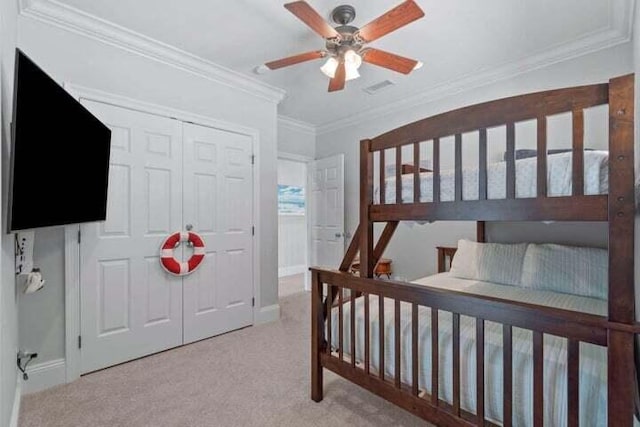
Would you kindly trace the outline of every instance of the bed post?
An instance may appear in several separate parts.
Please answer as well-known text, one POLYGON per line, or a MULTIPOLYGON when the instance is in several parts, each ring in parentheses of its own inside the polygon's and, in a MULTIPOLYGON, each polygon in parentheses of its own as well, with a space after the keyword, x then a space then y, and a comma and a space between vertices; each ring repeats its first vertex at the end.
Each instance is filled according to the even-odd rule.
POLYGON ((373 154, 371 150, 371 140, 366 139, 361 141, 360 152, 360 226, 361 230, 360 239, 360 277, 372 278, 374 273, 373 244, 373 224, 370 220, 369 215, 369 207, 373 201, 373 154))
MULTIPOLYGON (((608 310, 609 320, 616 323, 631 324, 635 322, 634 275, 634 216, 635 212, 634 175, 634 75, 626 75, 609 81, 609 206, 608 210, 609 224, 609 277, 608 310)), ((610 329, 608 335, 608 426, 631 426, 633 422, 635 389, 634 338, 633 333, 610 329)))
POLYGON ((319 273, 312 270, 311 274, 312 280, 311 311, 311 383, 311 397, 313 401, 318 402, 322 401, 323 397, 323 369, 321 361, 321 354, 325 347, 324 340, 324 327, 325 323, 322 299, 323 295, 323 286, 319 279, 319 273))
POLYGON ((477 242, 484 243, 486 242, 486 223, 483 221, 478 221, 476 225, 477 242))

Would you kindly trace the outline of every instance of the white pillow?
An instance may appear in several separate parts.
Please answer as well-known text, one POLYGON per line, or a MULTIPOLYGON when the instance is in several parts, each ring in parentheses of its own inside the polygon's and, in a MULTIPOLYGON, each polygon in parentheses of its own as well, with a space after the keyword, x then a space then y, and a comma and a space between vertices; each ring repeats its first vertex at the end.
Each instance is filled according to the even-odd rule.
POLYGON ((533 289, 546 290, 607 300, 608 280, 608 252, 604 249, 566 246, 554 244, 530 244, 525 254, 522 277, 522 287, 533 289))
POLYGON ((515 286, 519 286, 521 281, 523 262, 528 243, 514 244, 484 243, 473 242, 468 240, 459 240, 458 248, 452 262, 450 274, 455 277, 515 286))

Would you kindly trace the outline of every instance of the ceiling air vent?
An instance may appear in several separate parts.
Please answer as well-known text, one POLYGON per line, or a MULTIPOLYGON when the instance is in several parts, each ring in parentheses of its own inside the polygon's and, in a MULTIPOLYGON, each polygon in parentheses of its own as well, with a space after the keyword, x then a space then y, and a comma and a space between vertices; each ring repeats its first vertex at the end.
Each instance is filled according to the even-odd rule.
POLYGON ((379 82, 363 89, 367 94, 373 95, 378 93, 386 89, 387 89, 395 84, 393 81, 389 80, 385 80, 380 82, 379 82))

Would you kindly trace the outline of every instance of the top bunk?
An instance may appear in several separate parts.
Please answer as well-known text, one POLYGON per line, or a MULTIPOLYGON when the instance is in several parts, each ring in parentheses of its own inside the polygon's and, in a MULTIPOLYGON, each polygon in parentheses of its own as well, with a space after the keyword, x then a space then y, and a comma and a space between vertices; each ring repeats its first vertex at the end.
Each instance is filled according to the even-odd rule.
POLYGON ((466 107, 414 122, 361 142, 361 177, 360 200, 363 219, 373 222, 459 220, 488 221, 609 221, 612 214, 619 219, 632 218, 635 206, 634 169, 634 76, 628 75, 612 79, 607 83, 540 92, 507 98, 466 107), (557 150, 556 142, 549 139, 548 128, 554 117, 568 116, 570 146, 563 146, 564 150, 557 150), (585 143, 585 129, 598 128, 608 143, 591 150, 585 143), (519 137, 526 133, 528 150, 519 150, 519 137), (495 156, 497 145, 502 147, 505 155, 495 156), (585 116, 599 121, 585 126, 585 116), (604 114, 589 114, 598 107, 604 114), (492 135, 502 133, 498 143, 492 135), (452 148, 445 152, 445 142, 452 148), (468 162, 468 154, 476 156, 468 162))

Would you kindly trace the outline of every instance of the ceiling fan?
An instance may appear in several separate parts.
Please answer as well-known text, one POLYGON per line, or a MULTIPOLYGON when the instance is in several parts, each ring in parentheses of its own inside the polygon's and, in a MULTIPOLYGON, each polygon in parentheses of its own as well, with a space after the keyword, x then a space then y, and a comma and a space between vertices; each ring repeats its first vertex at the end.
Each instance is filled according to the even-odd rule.
POLYGON ((355 18, 355 7, 348 5, 337 6, 332 12, 331 18, 338 25, 334 28, 305 1, 294 1, 283 6, 326 40, 325 49, 312 51, 269 62, 264 65, 273 70, 316 59, 329 58, 320 70, 330 78, 328 92, 344 90, 345 82, 359 77, 358 68, 365 62, 406 74, 421 66, 421 62, 381 50, 364 46, 367 44, 424 16, 424 13, 414 0, 405 1, 361 28, 349 25, 355 18))

